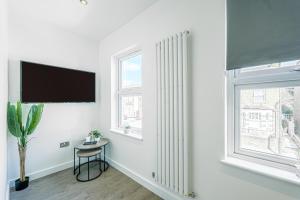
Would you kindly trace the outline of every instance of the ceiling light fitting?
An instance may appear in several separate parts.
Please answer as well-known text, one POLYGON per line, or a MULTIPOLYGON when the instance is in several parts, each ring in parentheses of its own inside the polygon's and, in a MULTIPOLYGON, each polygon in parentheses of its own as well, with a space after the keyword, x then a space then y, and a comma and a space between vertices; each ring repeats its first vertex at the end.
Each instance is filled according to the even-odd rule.
POLYGON ((80 3, 84 5, 87 5, 88 3, 88 1, 86 0, 80 0, 80 3))

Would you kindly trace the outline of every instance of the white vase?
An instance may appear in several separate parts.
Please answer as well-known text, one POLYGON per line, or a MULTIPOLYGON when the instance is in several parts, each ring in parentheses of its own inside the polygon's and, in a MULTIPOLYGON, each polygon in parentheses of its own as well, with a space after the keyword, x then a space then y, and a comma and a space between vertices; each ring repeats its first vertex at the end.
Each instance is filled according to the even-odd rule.
POLYGON ((85 138, 86 142, 90 142, 91 141, 91 137, 89 136, 85 138))

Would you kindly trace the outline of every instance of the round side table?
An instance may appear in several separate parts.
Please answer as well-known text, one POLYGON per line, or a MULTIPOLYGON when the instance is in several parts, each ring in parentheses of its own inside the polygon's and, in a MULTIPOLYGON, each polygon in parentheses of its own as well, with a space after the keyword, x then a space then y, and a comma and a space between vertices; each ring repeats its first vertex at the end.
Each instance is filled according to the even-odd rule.
POLYGON ((101 160, 97 159, 97 155, 100 155, 102 150, 99 148, 97 149, 85 150, 81 150, 77 151, 77 155, 79 159, 79 164, 78 168, 79 170, 77 175, 76 176, 77 181, 84 182, 90 181, 95 179, 102 175, 101 162, 101 160), (95 176, 91 178, 90 175, 90 163, 92 162, 98 162, 99 166, 99 173, 95 176), (79 177, 81 173, 81 168, 83 165, 87 165, 88 174, 87 175, 87 179, 82 179, 79 177), (81 164, 81 158, 86 158, 89 160, 85 163, 81 164), (95 156, 95 160, 90 161, 90 158, 95 156))
POLYGON ((73 174, 75 175, 78 168, 78 166, 76 166, 76 151, 85 150, 91 150, 101 148, 103 149, 103 155, 103 159, 101 159, 101 155, 102 153, 100 154, 99 159, 103 166, 102 167, 102 171, 106 171, 108 169, 109 165, 109 164, 106 160, 106 146, 110 143, 108 139, 104 138, 95 144, 91 145, 83 145, 84 141, 82 141, 82 143, 74 147, 74 152, 73 157, 74 155, 73 166, 73 174))

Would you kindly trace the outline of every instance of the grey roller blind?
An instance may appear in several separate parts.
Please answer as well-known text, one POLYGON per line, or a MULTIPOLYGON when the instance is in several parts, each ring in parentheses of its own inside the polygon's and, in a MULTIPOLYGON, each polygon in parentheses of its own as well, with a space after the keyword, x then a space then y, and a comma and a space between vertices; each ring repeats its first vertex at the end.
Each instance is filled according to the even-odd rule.
POLYGON ((227 70, 242 68, 247 67, 286 61, 300 59, 300 0, 227 0, 227 70))

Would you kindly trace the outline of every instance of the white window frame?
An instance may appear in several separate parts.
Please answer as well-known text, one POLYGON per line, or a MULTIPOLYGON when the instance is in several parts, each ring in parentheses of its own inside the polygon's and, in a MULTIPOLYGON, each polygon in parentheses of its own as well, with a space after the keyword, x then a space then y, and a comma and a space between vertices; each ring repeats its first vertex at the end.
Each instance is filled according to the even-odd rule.
MULTIPOLYGON (((112 57, 112 101, 111 109, 112 113, 111 120, 111 131, 117 133, 125 134, 124 131, 124 127, 121 126, 122 108, 121 102, 121 98, 125 96, 141 96, 143 99, 142 91, 143 79, 140 87, 122 88, 122 61, 129 59, 138 55, 142 55, 142 50, 136 47, 132 47, 118 53, 112 57)), ((142 139, 142 128, 131 127, 126 135, 139 139, 142 139)), ((142 61, 141 71, 142 73, 143 59, 142 61)))
POLYGON ((240 98, 240 93, 241 89, 257 89, 273 87, 279 87, 300 86, 300 64, 299 66, 287 67, 271 69, 267 69, 259 71, 242 72, 242 70, 235 70, 227 71, 226 84, 227 102, 227 145, 226 151, 227 156, 245 160, 265 165, 282 169, 293 172, 295 169, 294 165, 296 161, 292 159, 287 158, 260 152, 250 151, 252 150, 241 149, 239 144, 240 140, 239 128, 240 124, 240 98))

